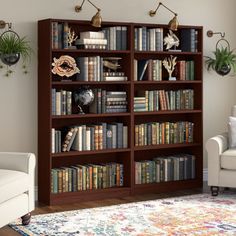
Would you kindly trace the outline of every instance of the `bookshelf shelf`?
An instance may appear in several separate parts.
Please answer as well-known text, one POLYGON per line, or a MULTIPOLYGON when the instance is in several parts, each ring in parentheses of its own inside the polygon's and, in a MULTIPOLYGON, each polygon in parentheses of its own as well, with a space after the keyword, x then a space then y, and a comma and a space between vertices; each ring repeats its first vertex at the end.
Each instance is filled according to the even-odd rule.
POLYGON ((152 111, 146 112, 135 112, 134 115, 136 116, 151 115, 149 116, 156 115, 164 115, 171 114, 169 115, 174 114, 187 114, 196 113, 200 113, 203 111, 201 110, 177 110, 173 111, 162 111, 150 112, 152 111))
POLYGON ((75 119, 93 118, 112 117, 125 117, 130 116, 130 113, 105 113, 103 114, 78 114, 68 115, 64 115, 52 116, 53 121, 54 120, 75 119))
POLYGON ((146 54, 151 55, 164 55, 166 56, 171 55, 186 56, 190 56, 188 55, 195 56, 202 56, 202 53, 200 52, 186 52, 170 51, 135 51, 134 54, 138 56, 138 55, 142 55, 146 54))
POLYGON ((183 80, 183 81, 178 80, 176 81, 166 81, 168 80, 164 81, 164 80, 162 81, 134 81, 135 86, 136 85, 149 84, 161 84, 159 85, 164 84, 202 84, 202 81, 198 80, 190 81, 183 80))
POLYGON ((58 153, 53 153, 52 156, 53 158, 57 158, 58 157, 62 158, 70 156, 87 155, 106 154, 109 153, 117 153, 130 152, 130 149, 128 148, 124 149, 108 149, 92 151, 73 151, 58 153))
POLYGON ((60 19, 47 19, 38 21, 38 60, 39 64, 38 73, 38 168, 39 202, 49 205, 60 204, 117 197, 126 197, 133 194, 158 193, 202 187, 203 140, 203 26, 180 26, 175 33, 180 40, 179 51, 166 51, 163 40, 169 31, 167 25, 142 23, 112 22, 102 22, 102 30, 92 27, 89 21, 84 21, 60 19), (58 58, 63 55, 67 55, 74 58, 81 72, 68 78, 61 77, 52 73, 52 66, 53 58, 58 58), (78 105, 75 101, 75 94, 81 88, 91 88, 95 96, 93 103, 82 107, 85 114, 78 114, 78 105), (177 58, 177 64, 173 73, 177 80, 169 82, 167 70, 163 67, 162 61, 172 55, 177 58), (67 39, 68 35, 68 28, 72 29, 79 38, 80 49, 69 48, 67 39), (102 36, 98 44, 93 45, 94 49, 83 49, 90 48, 91 34, 102 36), (165 177, 167 182, 155 182, 160 172, 160 166, 164 169, 165 177), (173 181, 172 174, 176 175, 176 167, 183 176, 183 180, 173 181), (185 165, 186 169, 181 169, 180 165, 185 165))
POLYGON ((195 147, 199 147, 202 145, 199 143, 182 143, 184 144, 180 143, 181 144, 177 143, 179 144, 166 144, 154 145, 140 146, 136 146, 134 147, 134 151, 146 150, 159 149, 163 149, 180 148, 180 149, 183 148, 195 147))
POLYGON ((128 85, 132 82, 128 81, 108 81, 110 82, 106 81, 56 81, 52 82, 52 85, 55 86, 77 85, 118 85, 116 84, 123 85, 128 85))

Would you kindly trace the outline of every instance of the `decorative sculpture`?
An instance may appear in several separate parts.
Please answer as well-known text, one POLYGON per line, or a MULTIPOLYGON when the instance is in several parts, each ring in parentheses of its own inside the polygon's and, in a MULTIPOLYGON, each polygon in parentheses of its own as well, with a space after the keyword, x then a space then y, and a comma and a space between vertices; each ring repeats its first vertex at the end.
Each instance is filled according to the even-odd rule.
POLYGON ((166 45, 166 50, 168 50, 174 46, 174 49, 179 46, 179 42, 180 42, 178 38, 173 32, 174 31, 169 30, 169 33, 167 35, 164 39, 164 45, 166 45))
POLYGON ((76 46, 72 46, 72 44, 75 40, 76 42, 76 39, 79 37, 75 35, 75 31, 71 30, 71 28, 69 28, 68 33, 68 44, 69 48, 76 48, 76 46))
POLYGON ((79 68, 77 67, 75 59, 73 57, 66 55, 64 55, 59 58, 53 58, 53 62, 54 61, 52 64, 53 67, 52 72, 54 74, 59 74, 57 75, 64 77, 62 76, 70 77, 74 75, 75 74, 80 72, 79 68))
POLYGON ((163 63, 163 65, 167 71, 169 75, 169 80, 176 80, 176 77, 172 77, 172 74, 175 68, 176 62, 177 57, 173 57, 171 54, 170 56, 167 60, 167 58, 164 59, 162 63, 163 63))
POLYGON ((85 114, 82 108, 82 106, 86 106, 91 104, 94 100, 94 95, 93 90, 88 87, 82 87, 73 93, 75 102, 77 105, 79 110, 79 114, 85 114))

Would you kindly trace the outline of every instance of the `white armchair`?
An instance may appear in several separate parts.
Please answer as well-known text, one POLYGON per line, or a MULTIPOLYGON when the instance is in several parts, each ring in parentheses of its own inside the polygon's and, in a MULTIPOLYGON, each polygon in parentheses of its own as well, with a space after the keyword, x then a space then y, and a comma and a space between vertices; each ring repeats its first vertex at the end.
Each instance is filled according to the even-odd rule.
POLYGON ((0 152, 0 228, 14 220, 20 217, 22 218, 22 224, 27 225, 30 221, 31 214, 29 213, 34 209, 35 205, 34 188, 35 170, 36 160, 35 155, 31 153, 22 153, 4 152, 0 152))
MULTIPOLYGON (((229 142, 228 133, 223 133, 209 139, 206 144, 206 148, 208 155, 208 185, 211 186, 211 191, 213 196, 217 196, 219 191, 219 187, 227 187, 236 188, 236 148, 229 148, 229 142)), ((236 117, 236 106, 233 106, 232 111, 232 116, 236 117)))

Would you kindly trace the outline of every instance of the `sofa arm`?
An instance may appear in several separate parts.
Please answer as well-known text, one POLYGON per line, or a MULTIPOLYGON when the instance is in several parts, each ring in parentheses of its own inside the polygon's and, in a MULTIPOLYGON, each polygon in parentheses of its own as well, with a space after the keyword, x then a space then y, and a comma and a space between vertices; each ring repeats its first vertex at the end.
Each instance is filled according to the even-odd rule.
POLYGON ((220 163, 220 156, 224 151, 228 149, 228 138, 227 133, 222 133, 222 134, 215 136, 209 139, 208 140, 206 143, 206 148, 208 155, 208 185, 211 186, 218 186, 219 181, 220 163))
POLYGON ((5 169, 19 171, 27 173, 29 177, 28 196, 28 212, 31 212, 35 207, 35 196, 34 192, 35 178, 35 173, 36 159, 34 154, 33 153, 29 153, 9 152, 0 152, 0 169, 5 169))
POLYGON ((28 153, 10 152, 0 152, 0 168, 2 169, 6 169, 20 171, 30 174, 30 172, 35 170, 36 161, 35 156, 33 153, 28 153))

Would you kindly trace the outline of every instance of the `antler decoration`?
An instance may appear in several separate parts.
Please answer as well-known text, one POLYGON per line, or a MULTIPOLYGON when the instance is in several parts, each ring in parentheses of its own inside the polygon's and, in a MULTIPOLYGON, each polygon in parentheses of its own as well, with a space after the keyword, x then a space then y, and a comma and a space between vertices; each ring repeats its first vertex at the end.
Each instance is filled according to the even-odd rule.
POLYGON ((172 74, 174 70, 176 63, 176 61, 177 57, 173 57, 173 55, 169 55, 171 56, 167 59, 167 58, 164 59, 162 63, 163 63, 163 65, 168 72, 169 76, 169 80, 172 76, 172 74))
POLYGON ((71 48, 73 42, 79 37, 75 35, 75 31, 71 30, 71 28, 69 28, 68 35, 68 43, 71 48))

